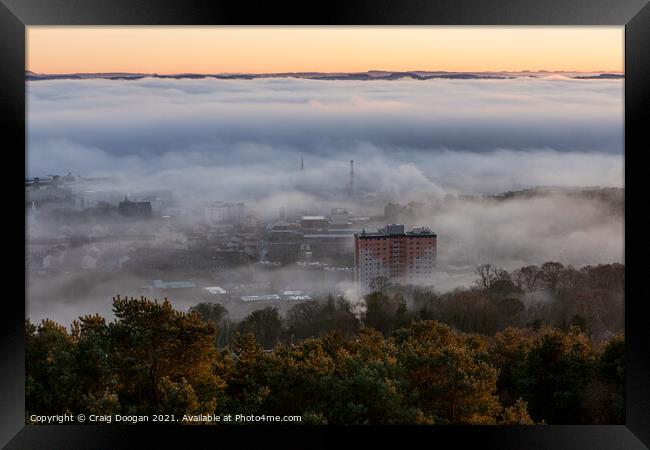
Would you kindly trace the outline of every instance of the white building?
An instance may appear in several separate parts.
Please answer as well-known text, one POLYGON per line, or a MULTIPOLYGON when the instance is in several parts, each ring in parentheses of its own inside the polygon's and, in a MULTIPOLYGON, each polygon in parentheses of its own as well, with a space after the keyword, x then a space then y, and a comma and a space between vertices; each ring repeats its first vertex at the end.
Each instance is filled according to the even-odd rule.
POLYGON ((238 225, 243 223, 245 218, 244 215, 244 203, 231 203, 223 201, 216 201, 209 205, 205 211, 207 223, 220 224, 229 224, 238 225))

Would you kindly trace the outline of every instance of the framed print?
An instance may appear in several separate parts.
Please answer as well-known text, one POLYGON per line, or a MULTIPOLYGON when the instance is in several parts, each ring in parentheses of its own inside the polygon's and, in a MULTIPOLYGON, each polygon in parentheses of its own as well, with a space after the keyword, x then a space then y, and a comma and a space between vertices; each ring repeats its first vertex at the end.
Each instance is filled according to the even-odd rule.
POLYGON ((268 4, 257 6, 206 2, 91 2, 2 0, 2 91, 11 167, 8 179, 24 174, 22 196, 12 178, 10 200, 25 199, 14 234, 24 234, 24 268, 9 264, 7 269, 24 274, 24 290, 7 297, 2 342, 2 444, 9 448, 120 448, 141 437, 182 445, 191 433, 218 440, 258 438, 336 444, 332 429, 351 440, 401 443, 401 433, 458 444, 499 448, 647 448, 650 438, 649 354, 643 308, 641 228, 646 219, 631 214, 642 195, 643 113, 649 97, 647 50, 650 8, 641 1, 564 3, 558 2, 433 2, 328 4, 310 12, 268 4))

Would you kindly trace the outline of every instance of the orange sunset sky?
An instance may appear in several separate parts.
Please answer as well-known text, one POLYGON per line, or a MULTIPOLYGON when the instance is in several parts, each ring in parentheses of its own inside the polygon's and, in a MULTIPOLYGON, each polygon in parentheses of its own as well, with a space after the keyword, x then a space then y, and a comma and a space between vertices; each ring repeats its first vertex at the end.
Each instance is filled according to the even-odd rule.
POLYGON ((161 26, 134 27, 30 26, 27 30, 27 70, 40 73, 105 72, 177 73, 261 73, 295 71, 346 72, 374 70, 505 71, 525 70, 619 72, 624 71, 624 27, 453 27, 449 26, 383 27, 372 26, 356 27, 203 26, 199 27, 161 26))

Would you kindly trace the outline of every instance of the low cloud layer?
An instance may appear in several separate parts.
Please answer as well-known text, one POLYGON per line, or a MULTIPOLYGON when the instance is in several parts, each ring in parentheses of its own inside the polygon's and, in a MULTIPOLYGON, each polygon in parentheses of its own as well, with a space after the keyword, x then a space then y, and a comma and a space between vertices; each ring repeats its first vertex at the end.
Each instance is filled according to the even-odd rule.
POLYGON ((294 79, 229 80, 55 80, 28 83, 28 172, 33 176, 54 173, 123 173, 131 177, 165 173, 174 177, 181 169, 214 169, 216 175, 231 168, 265 178, 264 166, 274 173, 298 168, 300 156, 304 156, 307 169, 357 160, 359 175, 374 168, 367 161, 377 157, 390 166, 414 164, 427 176, 478 176, 478 186, 467 186, 472 189, 502 189, 504 182, 490 184, 489 179, 509 178, 513 183, 566 184, 621 184, 623 132, 623 81, 616 80, 522 79, 482 80, 322 81, 294 79))

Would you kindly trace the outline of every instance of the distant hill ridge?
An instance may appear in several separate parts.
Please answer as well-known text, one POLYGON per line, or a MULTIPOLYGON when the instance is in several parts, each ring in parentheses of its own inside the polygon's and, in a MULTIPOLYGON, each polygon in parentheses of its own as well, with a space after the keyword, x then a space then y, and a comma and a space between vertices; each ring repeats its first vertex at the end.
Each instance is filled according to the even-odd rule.
POLYGON ((168 74, 142 73, 122 73, 118 72, 104 73, 40 74, 26 70, 26 78, 29 81, 65 79, 99 79, 122 80, 135 80, 145 78, 178 79, 203 79, 207 78, 224 79, 240 79, 245 80, 265 78, 293 78, 317 80, 348 80, 361 81, 384 80, 395 80, 407 78, 418 80, 437 79, 507 79, 522 77, 537 78, 557 74, 576 79, 613 79, 624 78, 624 74, 610 73, 589 73, 581 74, 574 72, 548 72, 544 71, 534 72, 457 72, 435 71, 384 71, 375 70, 364 72, 336 73, 314 72, 292 72, 251 74, 247 73, 232 73, 202 74, 190 73, 168 74))

